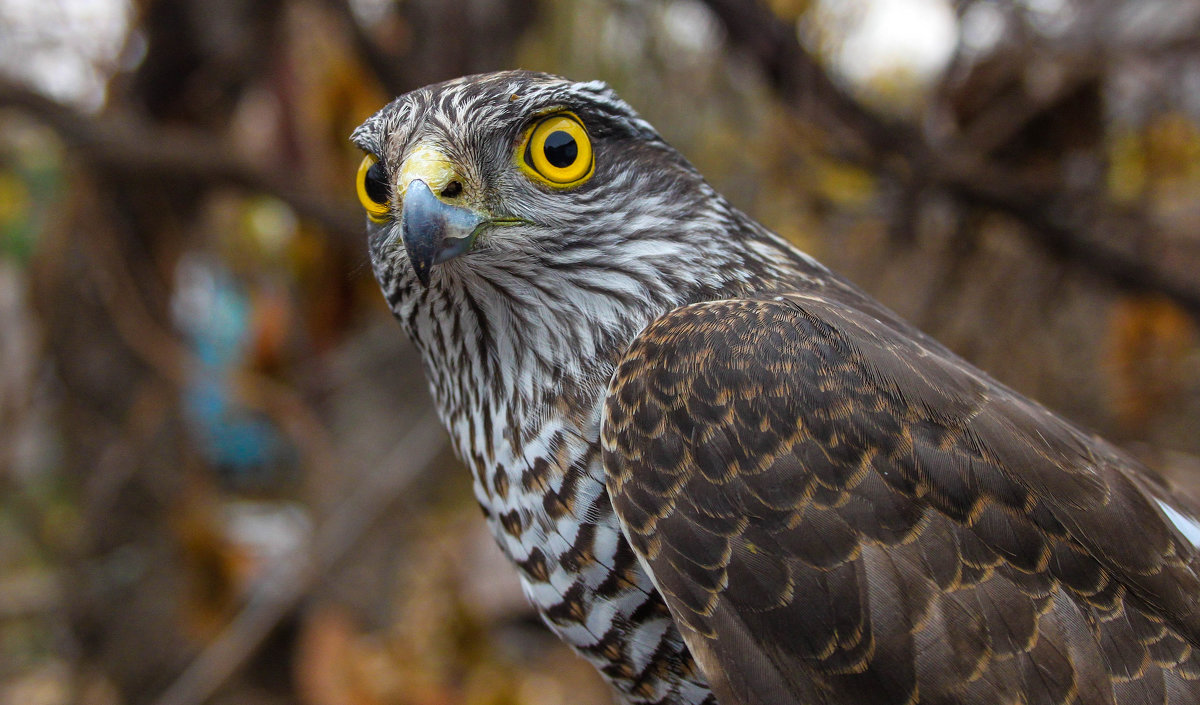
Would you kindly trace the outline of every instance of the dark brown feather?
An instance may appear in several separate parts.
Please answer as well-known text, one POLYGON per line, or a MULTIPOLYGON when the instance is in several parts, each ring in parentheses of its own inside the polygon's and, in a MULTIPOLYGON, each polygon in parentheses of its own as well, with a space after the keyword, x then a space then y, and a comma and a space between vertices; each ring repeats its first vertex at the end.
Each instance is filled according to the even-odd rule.
POLYGON ((1092 705, 1200 702, 1200 589, 1196 551, 1166 519, 1155 499, 1194 513, 1193 506, 1128 457, 995 382, 928 339, 845 293, 815 297, 798 294, 697 304, 676 310, 652 324, 632 345, 612 380, 603 429, 604 461, 613 502, 630 542, 649 568, 684 636, 724 705, 800 702, 851 705, 1038 703, 1092 705))

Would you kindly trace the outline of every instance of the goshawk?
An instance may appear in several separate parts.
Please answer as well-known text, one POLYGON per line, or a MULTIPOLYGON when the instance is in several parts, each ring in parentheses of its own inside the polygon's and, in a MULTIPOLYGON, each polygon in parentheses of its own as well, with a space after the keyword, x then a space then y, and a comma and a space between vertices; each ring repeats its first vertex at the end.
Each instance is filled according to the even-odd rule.
POLYGON ((551 629, 595 665, 628 703, 739 704, 1069 703, 1111 705, 1200 703, 1200 594, 1197 507, 1133 459, 993 380, 731 205, 645 121, 601 82, 576 83, 543 74, 506 72, 457 79, 404 94, 365 122, 352 137, 367 154, 358 175, 373 267, 391 309, 422 354, 433 398, 458 455, 473 472, 475 493, 502 550, 516 563, 526 593, 551 629))

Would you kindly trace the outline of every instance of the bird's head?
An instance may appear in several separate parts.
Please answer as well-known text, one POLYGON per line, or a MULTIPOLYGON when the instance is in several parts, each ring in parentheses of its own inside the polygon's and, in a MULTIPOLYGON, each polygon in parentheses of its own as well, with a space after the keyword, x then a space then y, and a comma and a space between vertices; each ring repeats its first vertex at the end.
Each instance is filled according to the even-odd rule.
POLYGON ((645 299, 692 284, 715 285, 720 267, 736 266, 739 258, 727 252, 732 211, 690 164, 608 87, 601 82, 578 83, 543 74, 514 71, 466 77, 416 90, 393 101, 355 131, 352 138, 367 154, 358 173, 357 191, 367 213, 372 260, 385 288, 414 291, 464 284, 474 278, 513 278, 540 288, 577 284, 583 289, 645 299))

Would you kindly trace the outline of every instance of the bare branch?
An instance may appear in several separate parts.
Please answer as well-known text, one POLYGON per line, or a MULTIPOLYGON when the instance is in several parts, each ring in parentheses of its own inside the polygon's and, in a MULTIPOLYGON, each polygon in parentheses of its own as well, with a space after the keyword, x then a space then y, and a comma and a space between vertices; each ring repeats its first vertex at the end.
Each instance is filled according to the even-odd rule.
POLYGON ((827 72, 799 42, 794 28, 781 21, 768 7, 756 0, 706 0, 706 4, 720 19, 731 42, 759 65, 772 88, 787 105, 806 119, 813 121, 840 141, 839 148, 846 151, 849 158, 860 163, 867 161, 878 163, 882 157, 914 142, 916 136, 910 136, 911 127, 886 120, 864 107, 832 80, 827 72))
POLYGON ((249 166, 221 139, 198 131, 154 126, 127 115, 112 112, 93 117, 68 107, 24 86, 0 78, 0 108, 12 108, 28 114, 53 129, 71 150, 85 159, 113 172, 132 175, 170 178, 191 177, 204 186, 219 184, 272 195, 287 203, 300 215, 312 220, 332 232, 347 236, 357 236, 361 231, 361 219, 355 217, 353 209, 335 204, 313 191, 297 184, 295 172, 267 172, 249 166))
POLYGON ((1098 198, 1032 188, 1018 174, 988 161, 985 154, 965 151, 970 143, 956 144, 954 150, 930 144, 914 126, 890 121, 867 108, 840 88, 799 42, 793 29, 778 18, 759 0, 704 0, 723 24, 730 42, 756 62, 779 99, 805 119, 813 121, 841 143, 835 149, 859 164, 883 171, 891 179, 947 192, 964 205, 1001 212, 1019 221, 1032 241, 1046 253, 1074 264, 1120 288, 1162 294, 1200 319, 1200 287, 1170 274, 1149 259, 1135 257, 1087 235, 1098 231, 1127 232, 1131 226, 1147 231, 1153 230, 1147 219, 1113 212, 1111 205, 1098 198))
POLYGON ((352 495, 337 505, 337 509, 319 528, 310 555, 285 558, 273 565, 243 609, 189 666, 157 701, 157 705, 199 705, 211 698, 228 679, 236 673, 255 652, 278 623, 293 610, 323 577, 331 572, 363 535, 403 493, 413 480, 420 476, 442 450, 444 433, 434 412, 428 410, 409 429, 378 469, 358 484, 352 495))
MULTIPOLYGON (((101 301, 123 343, 146 364, 169 383, 179 388, 187 386, 189 371, 201 367, 183 344, 169 331, 156 322, 137 292, 133 276, 126 263, 106 240, 97 238, 85 240, 84 249, 96 265, 95 271, 105 271, 110 285, 97 287, 101 301)), ((238 373, 234 387, 237 401, 248 408, 265 413, 279 423, 299 450, 306 463, 321 473, 334 466, 329 434, 308 404, 290 387, 261 374, 243 370, 238 373)))
POLYGON ((346 24, 358 54, 383 87, 387 95, 399 95, 413 88, 411 81, 403 69, 403 62, 391 57, 375 41, 357 19, 347 0, 325 0, 325 4, 333 11, 339 15, 346 24))

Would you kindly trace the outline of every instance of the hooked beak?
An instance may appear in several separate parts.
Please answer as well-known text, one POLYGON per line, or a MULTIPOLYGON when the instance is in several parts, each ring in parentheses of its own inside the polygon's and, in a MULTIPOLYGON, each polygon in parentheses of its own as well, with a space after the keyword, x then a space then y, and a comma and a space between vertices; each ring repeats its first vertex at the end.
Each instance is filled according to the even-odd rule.
POLYGON ((401 213, 401 228, 404 245, 415 272, 422 286, 428 287, 432 266, 445 262, 470 250, 481 227, 487 223, 487 219, 468 209, 448 204, 437 198, 422 179, 414 179, 408 184, 401 213))

